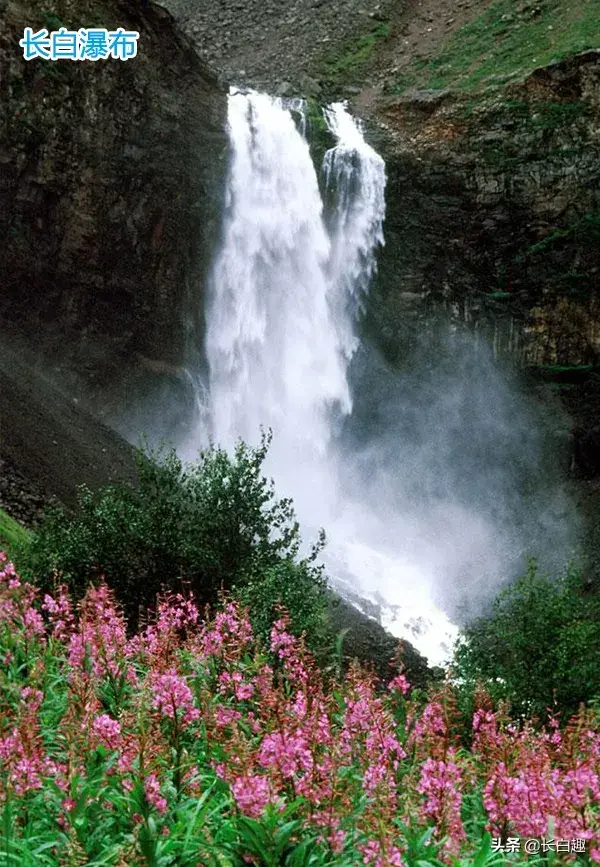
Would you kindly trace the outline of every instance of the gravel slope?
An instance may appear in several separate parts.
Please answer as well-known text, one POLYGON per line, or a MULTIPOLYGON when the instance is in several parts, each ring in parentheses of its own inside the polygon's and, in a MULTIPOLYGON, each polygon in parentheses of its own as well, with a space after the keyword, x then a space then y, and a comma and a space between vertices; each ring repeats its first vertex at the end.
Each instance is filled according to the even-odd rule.
POLYGON ((323 58, 339 52, 347 41, 373 28, 374 22, 386 22, 399 5, 397 0, 248 0, 244 2, 237 0, 159 0, 171 12, 195 43, 201 56, 227 80, 237 84, 244 83, 274 91, 284 83, 290 83, 290 88, 304 90, 306 96, 316 96, 314 79, 323 58))
POLYGON ((435 56, 449 37, 489 6, 493 0, 459 0, 450 6, 442 0, 245 0, 160 0, 160 4, 170 11, 194 43, 199 53, 227 82, 254 87, 282 95, 329 98, 333 94, 351 99, 359 114, 369 115, 387 85, 393 85, 398 74, 413 61, 435 56), (373 48, 363 53, 362 41, 375 31, 379 32, 373 48), (362 54, 364 61, 354 65, 354 61, 362 54))
POLYGON ((136 480, 135 451, 128 443, 82 408, 67 392, 52 382, 41 361, 23 351, 19 352, 19 340, 0 337, 0 506, 25 524, 31 524, 38 516, 41 507, 53 497, 70 507, 76 500, 77 486, 83 483, 95 488, 120 479, 136 480))

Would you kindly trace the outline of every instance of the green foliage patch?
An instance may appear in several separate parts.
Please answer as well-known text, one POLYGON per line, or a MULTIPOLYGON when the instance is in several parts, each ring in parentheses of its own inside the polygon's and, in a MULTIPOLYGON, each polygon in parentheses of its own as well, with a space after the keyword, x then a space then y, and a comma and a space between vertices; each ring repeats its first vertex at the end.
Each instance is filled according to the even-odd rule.
POLYGON ((318 543, 307 558, 301 558, 299 530, 291 500, 275 498, 273 482, 264 477, 262 467, 271 437, 264 436, 260 447, 253 449, 240 442, 232 456, 216 446, 202 452, 196 464, 184 465, 174 451, 139 453, 139 487, 121 484, 94 493, 82 486, 77 510, 73 517, 58 507, 48 511, 45 520, 22 551, 19 562, 24 574, 46 590, 52 589, 56 573, 76 596, 82 596, 87 586, 103 577, 110 581, 131 625, 137 625, 140 613, 153 606, 162 589, 177 591, 189 587, 200 603, 215 603, 221 591, 235 587, 241 598, 254 609, 260 631, 266 633, 277 600, 290 606, 294 628, 314 630, 313 639, 322 639, 325 604, 325 582, 320 568, 313 563, 323 541, 318 543))
POLYGON ((555 246, 560 242, 567 240, 573 240, 579 244, 586 245, 596 245, 600 243, 600 215, 590 212, 565 229, 557 229, 538 242, 530 246, 516 261, 524 261, 526 257, 531 257, 547 251, 555 246))
POLYGON ((272 624, 277 618, 280 606, 291 612, 295 631, 306 633, 309 646, 320 660, 328 656, 331 640, 327 617, 327 583, 322 571, 309 560, 299 564, 287 558, 245 577, 233 590, 233 596, 249 610, 254 632, 268 644, 272 624))
POLYGON ((467 685, 483 679, 494 696, 509 699, 515 713, 545 717, 548 708, 554 708, 566 716, 576 711, 580 703, 593 701, 600 693, 600 597, 585 592, 580 573, 572 567, 556 581, 542 575, 533 561, 526 575, 502 592, 495 601, 489 615, 478 619, 465 628, 456 653, 456 669, 460 679, 467 685))
POLYGON ((395 89, 398 93, 412 86, 440 89, 449 87, 460 90, 474 90, 490 84, 500 84, 516 76, 524 75, 551 62, 600 46, 600 0, 587 0, 580 4, 573 4, 560 0, 542 0, 536 3, 515 3, 511 0, 496 0, 480 15, 452 34, 446 41, 437 55, 425 61, 413 61, 397 80, 395 89))
POLYGON ((326 57, 323 64, 324 68, 323 74, 332 87, 338 87, 344 84, 360 83, 359 79, 375 52, 378 43, 388 39, 391 33, 390 24, 383 22, 373 24, 370 30, 348 41, 339 51, 326 57))
POLYGON ((320 171, 325 154, 329 149, 335 146, 336 142, 335 138, 330 131, 324 116, 323 108, 315 99, 308 99, 306 102, 305 117, 307 128, 307 137, 309 144, 311 156, 316 169, 321 184, 323 180, 322 175, 320 171))
POLYGON ((0 547, 4 548, 11 556, 28 543, 30 536, 29 531, 2 509, 0 509, 0 547))

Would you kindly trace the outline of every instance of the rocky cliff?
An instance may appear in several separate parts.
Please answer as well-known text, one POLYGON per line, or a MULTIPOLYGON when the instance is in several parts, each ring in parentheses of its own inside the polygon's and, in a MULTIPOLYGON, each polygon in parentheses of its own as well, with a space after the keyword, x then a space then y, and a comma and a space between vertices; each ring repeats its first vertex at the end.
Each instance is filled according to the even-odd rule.
POLYGON ((4 327, 19 328, 47 348, 49 358, 65 354, 87 383, 106 385, 144 357, 173 365, 180 363, 185 336, 186 295, 207 266, 220 212, 221 176, 225 163, 225 94, 220 85, 175 26, 168 12, 157 6, 108 0, 98 3, 64 0, 23 4, 0 2, 0 77, 3 92, 0 107, 0 273, 2 281, 0 312, 4 327), (56 30, 95 26, 139 31, 138 54, 135 59, 89 62, 25 60, 18 44, 25 28, 56 30))
MULTIPOLYGON (((586 0, 575 13, 563 0, 459 0, 450 13, 440 0, 345 0, 339 3, 218 0, 201 4, 167 0, 203 53, 226 78, 323 101, 349 96, 389 166, 386 239, 365 325, 390 359, 400 362, 421 330, 433 327, 438 316, 486 331, 497 349, 524 365, 586 369, 596 366, 600 329, 596 284, 600 260, 598 142, 600 65, 594 42, 598 23, 597 0, 586 0)), ((186 334, 197 332, 200 288, 216 236, 226 150, 224 89, 161 7, 131 0, 48 0, 47 4, 0 1, 0 76, 3 90, 0 117, 0 314, 4 328, 18 329, 44 348, 38 367, 49 358, 66 359, 92 389, 111 395, 115 417, 122 418, 129 400, 155 380, 179 381, 186 334), (56 29, 90 26, 139 30, 140 38, 136 61, 87 63, 24 61, 18 43, 25 27, 56 29)), ((67 501, 86 471, 98 485, 110 479, 114 464, 121 476, 131 472, 131 459, 117 444, 71 435, 82 417, 68 412, 15 411, 28 401, 27 388, 15 388, 10 399, 11 461, 30 474, 40 453, 38 477, 67 501), (63 492, 52 477, 65 451, 78 452, 63 492), (28 424, 37 419, 46 436, 38 449, 28 451, 28 424), (124 463, 100 457, 114 447, 124 463), (50 426, 62 427, 62 440, 50 435, 50 426)), ((592 393, 586 435, 599 418, 592 393)), ((600 450, 593 442, 582 460, 596 470, 588 454, 600 450)))
POLYGON ((570 367, 595 364, 600 348, 600 309, 597 292, 600 263, 600 52, 588 51, 537 70, 518 83, 473 95, 433 89, 412 91, 382 99, 377 106, 378 125, 373 130, 387 156, 388 182, 386 245, 381 257, 379 278, 370 304, 370 327, 393 358, 409 350, 416 320, 426 329, 439 313, 487 333, 498 355, 507 355, 523 366, 570 367))

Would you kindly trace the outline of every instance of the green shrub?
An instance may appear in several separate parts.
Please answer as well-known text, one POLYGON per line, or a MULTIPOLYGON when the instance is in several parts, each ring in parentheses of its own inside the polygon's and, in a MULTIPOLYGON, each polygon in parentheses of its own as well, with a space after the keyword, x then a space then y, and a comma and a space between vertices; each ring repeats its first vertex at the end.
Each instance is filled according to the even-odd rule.
POLYGON ((292 631, 296 634, 305 633, 307 645, 320 661, 334 642, 328 624, 327 612, 329 595, 326 581, 321 568, 313 564, 318 546, 309 559, 298 563, 288 557, 280 559, 277 563, 263 568, 255 574, 244 576, 242 580, 234 589, 233 596, 249 609, 251 622, 256 635, 268 642, 272 625, 279 615, 278 610, 281 605, 290 613, 292 631))
POLYGON ((483 680, 494 697, 509 699, 514 712, 530 714, 543 718, 550 706, 565 716, 576 711, 580 703, 591 701, 600 695, 600 597, 585 592, 579 571, 571 567, 558 581, 539 574, 536 564, 532 561, 526 575, 502 592, 495 601, 489 616, 478 618, 465 629, 455 654, 455 670, 460 680, 470 688, 477 680, 483 680))
POLYGON ((247 599, 258 606, 256 616, 264 630, 269 594, 279 592, 284 603, 296 606, 300 622, 310 629, 318 616, 310 607, 318 601, 323 578, 311 560, 299 560, 300 535, 291 500, 275 498, 273 483, 263 476, 262 467, 271 437, 265 436, 256 450, 240 442, 233 456, 215 446, 201 453, 196 464, 184 465, 174 452, 139 452, 139 487, 120 484, 94 493, 82 486, 77 511, 72 517, 59 508, 50 511, 19 559, 23 574, 47 590, 52 584, 55 570, 78 597, 83 594, 88 583, 104 575, 116 592, 131 625, 137 624, 140 612, 153 604, 161 588, 177 590, 188 585, 201 603, 213 603, 221 590, 237 586, 247 599))

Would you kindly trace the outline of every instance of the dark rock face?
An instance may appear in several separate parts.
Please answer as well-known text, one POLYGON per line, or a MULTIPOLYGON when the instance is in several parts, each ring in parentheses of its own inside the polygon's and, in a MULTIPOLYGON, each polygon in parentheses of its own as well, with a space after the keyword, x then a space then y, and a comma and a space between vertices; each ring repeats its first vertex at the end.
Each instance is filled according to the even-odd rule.
POLYGON ((218 225, 226 149, 224 93, 165 10, 151 5, 142 11, 138 3, 57 0, 48 4, 6 5, 1 10, 0 75, 3 92, 0 104, 0 273, 2 281, 0 312, 3 321, 47 342, 49 353, 62 353, 92 385, 119 378, 135 353, 178 365, 181 361, 185 336, 184 311, 209 261, 218 225), (139 31, 138 57, 125 61, 72 62, 24 61, 18 42, 26 25, 36 30, 98 26, 139 31))
POLYGON ((69 394, 58 387, 52 380, 42 359, 28 350, 27 342, 10 339, 3 333, 0 339, 0 505, 14 517, 26 523, 35 522, 46 504, 55 500, 68 507, 74 507, 77 502, 78 486, 83 483, 94 490, 120 481, 137 482, 136 451, 69 394))
POLYGON ((49 501, 48 495, 29 479, 25 478, 8 459, 0 457, 0 507, 25 526, 29 527, 34 525, 42 519, 44 510, 49 501))
POLYGON ((600 349, 600 309, 596 290, 600 276, 600 139, 600 52, 588 52, 536 72, 521 84, 468 97, 446 94, 444 99, 412 101, 405 96, 392 98, 380 110, 384 129, 373 130, 374 143, 385 157, 388 171, 386 245, 380 258, 378 281, 371 294, 368 327, 392 359, 409 352, 416 333, 435 324, 436 313, 485 332, 497 351, 522 365, 577 365, 594 363, 600 349))
POLYGON ((395 638, 378 623, 360 612, 357 607, 333 593, 328 615, 330 628, 335 632, 347 631, 343 643, 343 656, 346 663, 356 660, 365 665, 372 666, 374 671, 383 682, 387 682, 398 673, 399 664, 412 686, 421 687, 425 686, 434 674, 426 660, 408 641, 395 638))
POLYGON ((588 430, 581 427, 576 427, 572 433, 572 471, 584 479, 590 479, 600 475, 600 429, 597 428, 588 430))

